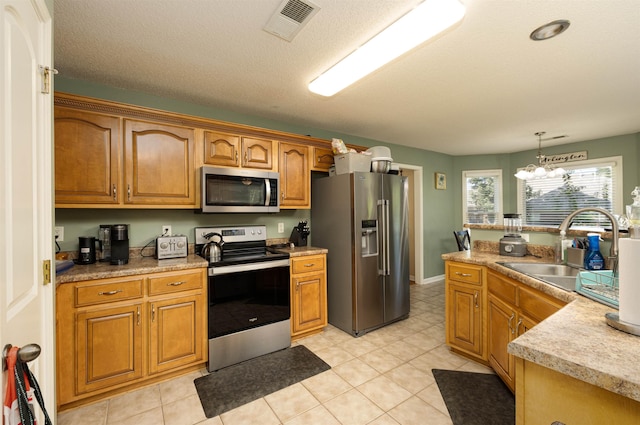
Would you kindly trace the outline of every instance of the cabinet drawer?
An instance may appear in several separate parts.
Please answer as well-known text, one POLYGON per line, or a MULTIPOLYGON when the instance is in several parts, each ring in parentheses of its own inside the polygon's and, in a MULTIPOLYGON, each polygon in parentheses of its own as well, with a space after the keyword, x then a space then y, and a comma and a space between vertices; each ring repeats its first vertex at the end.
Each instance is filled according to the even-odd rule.
POLYGON ((482 284, 482 267, 464 264, 456 263, 449 263, 447 271, 447 277, 452 280, 468 283, 480 285, 482 284))
POLYGON ((543 295, 520 286, 519 291, 519 306, 523 314, 532 318, 538 321, 542 321, 559 310, 562 306, 562 304, 554 303, 543 295))
POLYGON ((323 271, 325 268, 325 257, 322 255, 318 255, 316 256, 308 256, 296 258, 291 258, 291 274, 298 274, 317 271, 323 271))
POLYGON ((168 274, 163 273, 157 276, 151 276, 148 278, 149 282, 149 296, 163 294, 203 288, 203 275, 202 271, 182 271, 168 274))
POLYGON ((89 284, 81 284, 76 287, 75 296, 75 307, 90 305, 108 303, 122 300, 138 298, 143 296, 143 277, 135 277, 130 279, 111 279, 89 284))
POLYGON ((490 272, 488 272, 487 276, 488 288, 488 292, 498 297, 512 305, 516 305, 516 301, 517 285, 490 272))

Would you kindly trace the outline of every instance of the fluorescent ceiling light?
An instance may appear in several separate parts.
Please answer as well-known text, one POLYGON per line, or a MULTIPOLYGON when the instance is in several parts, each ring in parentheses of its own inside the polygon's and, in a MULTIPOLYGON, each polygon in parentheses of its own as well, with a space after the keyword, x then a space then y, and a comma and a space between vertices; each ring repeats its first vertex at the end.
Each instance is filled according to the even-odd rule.
POLYGON ((396 58, 443 31, 462 19, 465 13, 464 6, 457 0, 426 0, 332 67, 309 84, 309 91, 325 96, 331 96, 396 58))

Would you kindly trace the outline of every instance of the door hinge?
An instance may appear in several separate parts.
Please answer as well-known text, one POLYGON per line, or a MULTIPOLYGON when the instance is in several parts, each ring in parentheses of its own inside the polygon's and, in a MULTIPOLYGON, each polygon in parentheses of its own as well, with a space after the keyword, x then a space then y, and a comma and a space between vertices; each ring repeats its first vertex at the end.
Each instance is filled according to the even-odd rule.
POLYGON ((48 259, 43 261, 43 284, 46 285, 51 283, 51 260, 48 259))
POLYGON ((41 93, 46 94, 50 94, 51 80, 51 74, 58 74, 58 70, 45 66, 40 65, 39 68, 42 74, 42 78, 41 93))

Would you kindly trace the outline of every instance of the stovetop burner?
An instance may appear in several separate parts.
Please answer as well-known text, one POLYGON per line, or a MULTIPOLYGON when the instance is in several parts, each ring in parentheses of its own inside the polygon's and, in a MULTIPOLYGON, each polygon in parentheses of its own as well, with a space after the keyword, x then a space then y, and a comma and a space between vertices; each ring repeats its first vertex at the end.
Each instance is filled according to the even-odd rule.
POLYGON ((210 262, 208 267, 218 267, 239 264, 243 264, 276 260, 288 258, 288 254, 274 252, 266 246, 266 226, 242 226, 218 227, 199 227, 195 228, 195 249, 197 254, 201 255, 202 249, 209 241, 205 236, 211 233, 217 233, 221 235, 224 242, 222 246, 222 256, 220 261, 210 262))

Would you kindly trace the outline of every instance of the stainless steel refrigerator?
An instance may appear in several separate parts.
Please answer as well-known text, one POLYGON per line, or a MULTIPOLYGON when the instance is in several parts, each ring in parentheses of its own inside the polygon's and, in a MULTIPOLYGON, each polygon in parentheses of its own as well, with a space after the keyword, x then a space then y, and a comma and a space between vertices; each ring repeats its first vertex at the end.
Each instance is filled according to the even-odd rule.
POLYGON ((327 261, 328 306, 329 323, 355 336, 360 336, 367 332, 408 316, 410 307, 409 291, 408 186, 406 177, 388 174, 356 172, 323 178, 314 178, 312 186, 311 227, 313 246, 328 248, 327 261))

